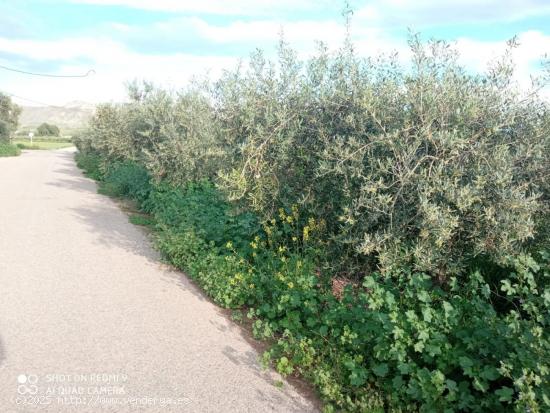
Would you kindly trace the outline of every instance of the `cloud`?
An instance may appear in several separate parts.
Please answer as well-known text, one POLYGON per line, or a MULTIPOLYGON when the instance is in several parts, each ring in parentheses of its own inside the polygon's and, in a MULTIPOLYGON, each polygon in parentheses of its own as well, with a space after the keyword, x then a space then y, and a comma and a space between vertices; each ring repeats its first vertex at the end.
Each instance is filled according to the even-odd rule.
MULTIPOLYGON (((125 82, 135 79, 148 80, 166 88, 180 88, 185 86, 193 76, 208 74, 215 78, 219 76, 223 70, 235 67, 239 59, 233 57, 211 56, 199 56, 181 53, 166 55, 141 54, 128 50, 124 45, 105 38, 76 38, 47 41, 16 40, 0 38, 0 53, 7 52, 24 56, 30 67, 38 62, 57 62, 56 74, 84 73, 92 67, 96 73, 88 78, 76 79, 56 79, 35 77, 6 72, 2 72, 0 88, 17 95, 49 104, 60 105, 73 100, 82 100, 92 102, 121 101, 126 98, 125 82)), ((0 64, 9 64, 0 57, 0 64)))
POLYGON ((386 27, 392 27, 393 25, 418 27, 462 23, 473 23, 521 20, 528 17, 545 15, 550 14, 550 3, 546 0, 448 0, 444 1, 438 0, 374 0, 365 5, 357 7, 355 16, 360 22, 386 27))
POLYGON ((345 36, 344 26, 340 22, 333 20, 308 20, 294 21, 272 20, 255 20, 249 21, 237 20, 224 24, 213 24, 204 19, 196 17, 180 17, 140 27, 114 23, 109 27, 116 33, 116 37, 140 51, 161 47, 167 50, 175 51, 188 49, 200 53, 206 50, 214 50, 220 53, 238 54, 245 55, 255 48, 272 49, 278 42, 282 32, 286 41, 299 50, 311 49, 316 41, 322 41, 333 47, 341 45, 345 36))
POLYGON ((228 1, 226 0, 208 0, 204 1, 188 0, 71 0, 72 3, 91 4, 106 6, 122 6, 140 9, 162 11, 185 13, 199 13, 221 15, 266 15, 286 10, 286 11, 309 10, 320 7, 329 3, 325 0, 235 0, 228 1))
MULTIPOLYGON (((76 80, 52 80, 2 72, 0 87, 18 95, 45 102, 59 104, 78 99, 93 102, 124 100, 126 94, 124 83, 135 78, 150 80, 164 87, 179 88, 185 86, 193 75, 201 75, 209 72, 214 79, 224 70, 234 68, 239 58, 244 57, 257 46, 268 49, 268 55, 272 53, 282 27, 286 39, 298 52, 300 57, 306 57, 314 52, 315 40, 325 41, 331 50, 341 47, 346 31, 338 20, 312 20, 286 21, 273 19, 235 20, 224 23, 213 23, 202 18, 181 16, 140 27, 119 23, 105 24, 93 35, 46 40, 0 37, 0 63, 9 66, 16 64, 22 69, 62 74, 85 73, 92 68, 97 72, 93 77, 76 80), (147 42, 148 47, 135 47, 147 42)), ((352 32, 356 51, 364 57, 397 51, 403 63, 410 55, 405 38, 391 36, 387 30, 355 21, 352 32)), ((516 78, 523 87, 529 87, 530 75, 537 73, 536 66, 544 52, 550 54, 550 36, 538 31, 525 31, 519 35, 520 47, 512 53, 517 66, 516 78)), ((490 60, 503 54, 506 46, 505 41, 483 41, 461 36, 454 44, 460 53, 460 60, 470 71, 484 71, 490 60)), ((369 16, 378 18, 374 10, 369 16)), ((397 0, 390 2, 396 8, 397 0)))
MULTIPOLYGON (((542 74, 542 68, 540 64, 545 55, 550 55, 550 36, 538 31, 526 31, 517 36, 519 46, 512 50, 511 56, 515 66, 515 79, 523 89, 528 89, 531 85, 531 78, 542 74)), ((455 43, 455 47, 460 54, 460 61, 471 70, 480 72, 485 70, 491 62, 504 55, 507 46, 505 41, 495 42, 484 41, 479 41, 469 38, 458 38, 455 43)), ((548 90, 544 93, 548 94, 548 90)))

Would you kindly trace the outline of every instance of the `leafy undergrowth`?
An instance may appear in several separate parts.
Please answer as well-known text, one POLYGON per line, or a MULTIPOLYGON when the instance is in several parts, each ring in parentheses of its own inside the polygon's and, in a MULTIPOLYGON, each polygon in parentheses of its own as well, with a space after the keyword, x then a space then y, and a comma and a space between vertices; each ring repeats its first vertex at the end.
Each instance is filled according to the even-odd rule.
POLYGON ((360 282, 335 278, 318 266, 326 244, 326 223, 303 214, 297 206, 279 210, 274 218, 262 223, 254 214, 235 210, 212 184, 199 181, 182 188, 152 183, 146 170, 134 162, 114 163, 101 174, 101 159, 80 157, 79 163, 88 167, 91 175, 100 174, 102 193, 133 199, 149 218, 137 214, 131 218, 134 223, 153 227, 157 246, 167 260, 196 280, 206 293, 223 307, 243 310, 250 319, 255 337, 269 341, 273 345, 264 353, 263 361, 274 366, 282 375, 301 375, 313 383, 324 401, 326 411, 374 412, 399 411, 451 412, 456 411, 518 411, 544 412, 550 405, 549 354, 550 254, 544 253, 509 258, 497 265, 486 258, 472 263, 469 277, 452 277, 443 284, 427 274, 403 267, 392 273, 371 272, 360 282))
POLYGON ((101 168, 101 158, 98 154, 90 153, 85 153, 77 152, 75 155, 75 159, 77 166, 83 170, 86 176, 98 181, 101 181, 103 176, 103 172, 101 168))
POLYGON ((145 215, 138 214, 134 214, 129 217, 129 222, 130 222, 135 225, 147 227, 154 227, 155 223, 155 221, 152 217, 145 215))
POLYGON ((16 146, 8 143, 4 143, 0 142, 0 157, 4 157, 17 156, 21 154, 20 149, 16 146))

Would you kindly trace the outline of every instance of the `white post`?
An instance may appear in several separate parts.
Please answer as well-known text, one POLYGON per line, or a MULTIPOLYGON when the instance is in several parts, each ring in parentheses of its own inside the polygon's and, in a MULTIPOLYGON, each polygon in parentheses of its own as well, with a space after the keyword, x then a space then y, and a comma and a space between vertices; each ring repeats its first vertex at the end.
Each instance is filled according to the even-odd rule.
POLYGON ((29 132, 29 133, 28 137, 29 135, 31 146, 33 142, 33 140, 34 133, 33 132, 29 132))

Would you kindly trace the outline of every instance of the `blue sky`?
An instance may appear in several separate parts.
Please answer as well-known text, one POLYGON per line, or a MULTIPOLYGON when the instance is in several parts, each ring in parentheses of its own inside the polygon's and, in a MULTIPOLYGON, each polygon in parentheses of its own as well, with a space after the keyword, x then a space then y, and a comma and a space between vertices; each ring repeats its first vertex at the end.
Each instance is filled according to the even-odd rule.
MULTIPOLYGON (((124 82, 135 78, 151 80, 163 86, 176 88, 185 86, 192 75, 208 73, 215 78, 223 69, 234 67, 240 58, 245 59, 257 46, 272 54, 281 29, 290 43, 305 57, 313 52, 316 40, 325 41, 332 50, 341 44, 344 34, 342 11, 345 2, 322 0, 198 0, 0 0, 0 65, 36 72, 59 74, 79 74, 94 68, 96 74, 86 79, 53 79, 32 77, 0 70, 0 90, 39 102, 61 104, 75 100, 94 102, 123 100, 125 96, 124 82)), ((354 11, 352 30, 357 52, 365 56, 396 50, 405 60, 407 56, 406 40, 408 29, 419 32, 426 38, 434 37, 451 41, 461 53, 463 64, 472 70, 483 70, 489 61, 503 52, 506 40, 517 34, 521 46, 513 54, 518 66, 517 80, 524 87, 528 86, 530 77, 539 71, 541 57, 546 53, 550 55, 550 0, 370 0, 349 1, 354 11)))

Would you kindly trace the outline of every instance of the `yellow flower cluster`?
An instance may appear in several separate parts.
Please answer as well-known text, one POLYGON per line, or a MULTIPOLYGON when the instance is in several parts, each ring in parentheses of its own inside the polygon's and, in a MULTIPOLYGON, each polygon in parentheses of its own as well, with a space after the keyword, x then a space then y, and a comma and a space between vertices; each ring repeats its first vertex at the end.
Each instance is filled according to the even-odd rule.
POLYGON ((240 273, 235 274, 235 276, 230 279, 230 285, 235 285, 242 282, 244 278, 243 274, 239 272, 240 273))
POLYGON ((260 244, 260 237, 258 236, 257 235, 251 243, 250 241, 250 246, 254 249, 258 249, 258 248, 260 244))
MULTIPOLYGON (((282 222, 286 222, 290 224, 294 222, 298 221, 299 215, 298 207, 295 203, 291 208, 291 213, 289 214, 286 213, 283 208, 279 208, 279 218, 280 218, 282 222)), ((272 220, 272 224, 274 225, 276 220, 272 220)))
POLYGON ((312 232, 320 232, 324 229, 325 225, 325 221, 323 220, 316 221, 315 218, 309 218, 308 220, 308 224, 303 227, 302 234, 303 240, 304 242, 308 241, 312 232))
POLYGON ((276 274, 276 278, 280 281, 286 283, 286 284, 289 289, 293 289, 294 288, 294 284, 292 281, 288 281, 287 277, 284 276, 281 272, 277 272, 276 274))

